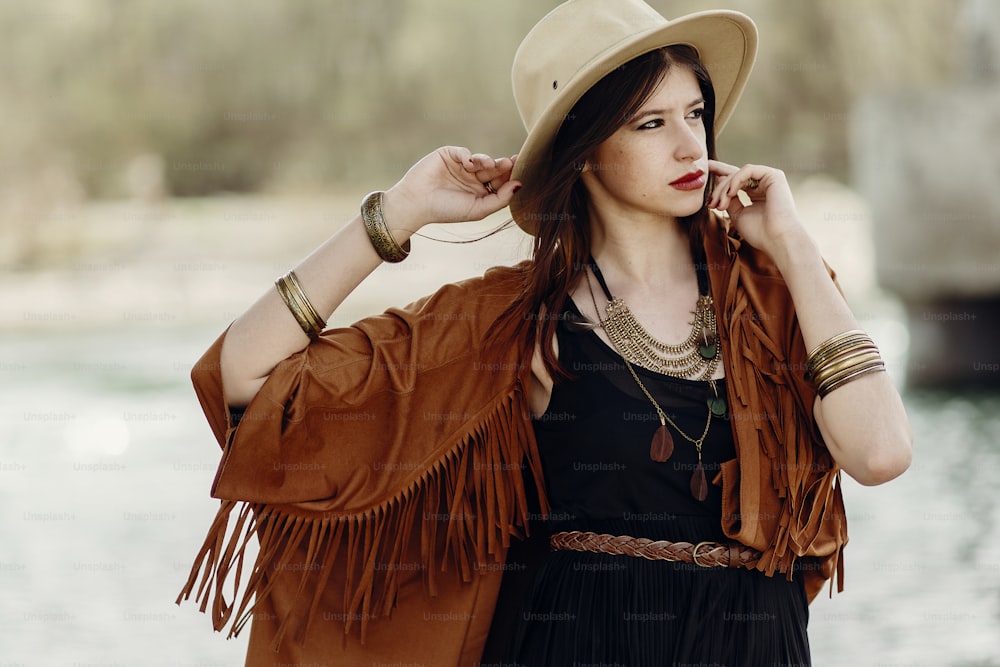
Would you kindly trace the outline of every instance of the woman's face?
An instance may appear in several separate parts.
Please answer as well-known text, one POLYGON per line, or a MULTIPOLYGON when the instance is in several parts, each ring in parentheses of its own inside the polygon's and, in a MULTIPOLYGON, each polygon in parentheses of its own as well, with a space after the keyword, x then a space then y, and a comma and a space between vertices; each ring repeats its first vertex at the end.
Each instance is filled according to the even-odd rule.
POLYGON ((638 217, 677 218, 693 214, 701 208, 705 186, 708 176, 706 134, 703 122, 704 102, 696 77, 688 67, 673 65, 652 95, 636 114, 597 147, 587 162, 581 175, 592 205, 598 214, 634 219, 638 217))

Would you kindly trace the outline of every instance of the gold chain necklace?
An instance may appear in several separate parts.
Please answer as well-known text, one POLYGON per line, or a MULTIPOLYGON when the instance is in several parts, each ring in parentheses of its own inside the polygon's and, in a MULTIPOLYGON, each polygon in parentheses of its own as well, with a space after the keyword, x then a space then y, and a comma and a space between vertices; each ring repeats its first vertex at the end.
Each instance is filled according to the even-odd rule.
POLYGON ((656 410, 660 423, 653 436, 650 447, 650 456, 656 462, 666 462, 674 451, 673 438, 667 426, 668 422, 685 440, 695 445, 698 458, 690 483, 692 495, 701 502, 707 498, 708 485, 702 460, 702 447, 710 429, 712 416, 724 416, 726 412, 725 399, 719 396, 713 376, 720 359, 717 328, 711 295, 703 294, 698 298, 691 333, 685 341, 676 345, 669 345, 657 340, 642 327, 622 300, 612 297, 594 260, 590 258, 590 269, 601 284, 608 299, 605 319, 601 320, 589 272, 586 278, 595 313, 598 313, 599 322, 640 389, 656 410), (714 395, 707 399, 708 410, 704 430, 698 438, 690 437, 669 417, 640 380, 631 362, 651 370, 676 377, 689 378, 696 376, 701 380, 708 380, 714 395))

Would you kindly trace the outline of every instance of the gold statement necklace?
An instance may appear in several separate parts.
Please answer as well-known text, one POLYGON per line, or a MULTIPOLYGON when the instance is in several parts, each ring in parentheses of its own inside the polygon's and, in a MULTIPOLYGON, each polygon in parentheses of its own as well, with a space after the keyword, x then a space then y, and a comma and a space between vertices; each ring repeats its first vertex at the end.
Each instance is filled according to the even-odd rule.
MULTIPOLYGON (((720 360, 718 332, 713 300, 709 293, 706 273, 700 264, 698 270, 699 290, 700 294, 693 314, 692 331, 680 344, 666 344, 653 337, 636 319, 622 299, 613 297, 595 260, 591 257, 589 267, 603 290, 607 299, 604 319, 599 322, 640 389, 656 410, 660 423, 653 436, 650 447, 650 457, 657 462, 667 462, 674 451, 674 442, 668 424, 683 438, 695 446, 698 458, 690 483, 692 495, 701 502, 707 498, 708 484, 702 460, 702 448, 711 425, 712 417, 725 417, 727 410, 725 398, 720 396, 713 376, 720 360), (632 364, 652 371, 678 378, 708 381, 710 392, 706 400, 708 410, 704 429, 698 438, 691 437, 678 427, 669 417, 640 380, 632 364)), ((600 313, 588 273, 587 281, 595 312, 600 313)))

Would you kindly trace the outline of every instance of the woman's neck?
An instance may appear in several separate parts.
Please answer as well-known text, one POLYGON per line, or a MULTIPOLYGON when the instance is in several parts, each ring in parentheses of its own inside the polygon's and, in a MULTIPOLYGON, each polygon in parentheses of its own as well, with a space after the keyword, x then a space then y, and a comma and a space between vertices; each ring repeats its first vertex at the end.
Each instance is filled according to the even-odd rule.
POLYGON ((643 290, 684 283, 695 278, 689 236, 679 221, 673 218, 635 220, 599 218, 592 209, 591 214, 591 254, 611 283, 626 283, 632 289, 643 290))

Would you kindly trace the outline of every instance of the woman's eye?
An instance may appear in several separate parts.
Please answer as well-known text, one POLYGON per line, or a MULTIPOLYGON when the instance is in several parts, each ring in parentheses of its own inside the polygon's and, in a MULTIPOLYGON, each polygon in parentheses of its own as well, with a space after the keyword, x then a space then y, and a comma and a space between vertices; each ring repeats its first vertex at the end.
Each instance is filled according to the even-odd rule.
POLYGON ((701 119, 704 117, 705 109, 703 108, 698 108, 693 110, 689 113, 689 117, 693 119, 701 119))
POLYGON ((647 122, 641 125, 638 129, 654 129, 662 126, 663 123, 662 119, 655 119, 647 122))

